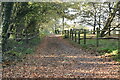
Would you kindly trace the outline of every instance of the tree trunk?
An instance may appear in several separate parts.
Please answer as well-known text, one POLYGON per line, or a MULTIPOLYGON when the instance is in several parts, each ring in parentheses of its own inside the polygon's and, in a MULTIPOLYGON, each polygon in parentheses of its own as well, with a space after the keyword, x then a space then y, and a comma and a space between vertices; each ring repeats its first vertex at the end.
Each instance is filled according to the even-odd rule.
MULTIPOLYGON (((108 4, 109 9, 109 13, 111 13, 111 3, 108 4)), ((111 25, 110 23, 109 28, 109 37, 111 34, 110 35, 111 30, 110 32, 111 25)))
POLYGON ((94 11, 95 9, 94 18, 94 23, 93 34, 95 34, 96 24, 96 20, 97 22, 96 17, 96 12, 97 14, 95 4, 93 2, 94 11))
POLYGON ((63 17, 63 31, 64 29, 64 15, 63 17))
POLYGON ((63 29, 62 30, 62 34, 64 34, 64 15, 62 18, 63 29))
MULTIPOLYGON (((101 5, 100 3, 99 15, 99 25, 98 23, 99 27, 99 30, 101 29, 101 5)), ((100 34, 100 31, 99 32, 98 30, 99 34, 100 34)))
POLYGON ((7 3, 2 3, 3 6, 4 4, 3 9, 4 9, 3 12, 3 18, 4 18, 3 22, 2 35, 2 39, 3 37, 2 42, 2 51, 4 52, 6 49, 7 40, 9 37, 7 32, 10 24, 10 19, 12 11, 13 5, 15 3, 11 2, 5 2, 7 3))
POLYGON ((112 14, 111 12, 104 27, 102 30, 103 30, 100 35, 102 37, 103 37, 107 34, 104 33, 109 29, 109 25, 110 26, 112 21, 113 21, 114 18, 116 13, 118 10, 120 4, 120 0, 119 2, 116 2, 118 3, 114 6, 112 14))
POLYGON ((115 29, 115 28, 120 26, 120 25, 119 23, 116 27, 112 27, 114 28, 105 33, 105 35, 109 34, 109 33, 115 29))

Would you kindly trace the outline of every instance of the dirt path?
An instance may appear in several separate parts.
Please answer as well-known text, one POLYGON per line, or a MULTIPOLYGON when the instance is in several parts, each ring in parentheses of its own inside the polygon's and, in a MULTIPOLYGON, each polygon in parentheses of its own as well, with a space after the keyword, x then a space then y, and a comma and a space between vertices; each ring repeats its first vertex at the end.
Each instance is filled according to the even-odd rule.
POLYGON ((83 51, 83 50, 76 47, 75 47, 65 40, 58 36, 51 35, 51 36, 45 38, 43 42, 39 45, 37 50, 35 54, 28 55, 24 61, 25 62, 18 63, 17 65, 4 68, 3 75, 3 77, 14 78, 20 78, 18 77, 25 78, 35 78, 39 77, 50 78, 80 78, 78 77, 83 78, 119 78, 119 74, 118 73, 119 69, 119 65, 116 62, 112 61, 106 61, 106 60, 101 58, 101 56, 96 56, 93 54, 91 54, 88 52, 83 51))

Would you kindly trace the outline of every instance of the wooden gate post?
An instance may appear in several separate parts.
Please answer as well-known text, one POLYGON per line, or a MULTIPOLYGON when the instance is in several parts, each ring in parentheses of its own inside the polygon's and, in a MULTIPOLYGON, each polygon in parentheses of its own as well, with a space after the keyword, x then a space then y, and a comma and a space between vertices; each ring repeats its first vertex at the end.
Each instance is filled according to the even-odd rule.
POLYGON ((86 29, 84 29, 84 44, 86 44, 86 29))
POLYGON ((80 44, 80 31, 79 29, 78 36, 78 44, 80 44))

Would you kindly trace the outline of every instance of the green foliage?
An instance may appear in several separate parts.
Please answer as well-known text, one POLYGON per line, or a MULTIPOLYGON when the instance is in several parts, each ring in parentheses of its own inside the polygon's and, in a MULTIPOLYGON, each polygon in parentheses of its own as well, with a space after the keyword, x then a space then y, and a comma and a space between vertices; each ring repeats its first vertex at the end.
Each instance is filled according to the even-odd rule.
POLYGON ((64 39, 69 38, 68 36, 64 34, 63 37, 64 39))
MULTIPOLYGON (((96 47, 96 40, 90 40, 92 39, 86 41, 88 42, 85 44, 84 45, 84 40, 81 40, 81 42, 79 46, 83 47, 85 49, 92 50, 96 51, 100 53, 100 55, 111 55, 109 56, 113 57, 114 60, 119 61, 120 61, 120 54, 118 54, 118 41, 116 40, 99 40, 99 47, 96 47)), ((75 43, 73 40, 72 43, 75 43)))
MULTIPOLYGON (((33 46, 37 45, 39 42, 39 38, 37 38, 30 40, 28 44, 25 43, 25 41, 20 41, 18 42, 12 39, 20 38, 28 37, 30 36, 25 34, 40 33, 39 32, 41 33, 40 37, 42 37, 55 31, 53 30, 61 27, 56 27, 57 22, 59 19, 64 17, 65 18, 72 20, 76 18, 79 14, 79 13, 75 15, 71 14, 69 14, 69 10, 67 10, 71 8, 77 10, 79 10, 80 6, 83 4, 83 6, 86 6, 81 9, 84 9, 83 14, 87 14, 87 18, 89 17, 93 17, 94 14, 93 13, 94 10, 91 10, 94 8, 88 8, 92 5, 89 3, 84 4, 82 3, 81 5, 78 3, 62 3, 56 2, 58 3, 52 2, 51 3, 45 2, 36 3, 28 2, 16 2, 12 3, 2 3, 5 4, 1 7, 3 8, 2 12, 4 20, 3 23, 3 33, 2 31, 3 38, 3 42, 1 43, 6 44, 6 48, 4 44, 3 46, 4 47, 2 48, 7 50, 5 55, 8 54, 14 55, 18 57, 24 54, 34 53, 34 49, 33 46), (14 34, 10 34, 8 33, 9 31, 12 32, 14 32, 14 34), (16 34, 24 34, 24 36, 22 37, 21 36, 16 34), (11 36, 12 38, 9 37, 11 36)), ((89 40, 85 46, 83 43, 83 39, 81 42, 82 44, 80 45, 86 48, 92 49, 93 48, 99 52, 111 52, 114 50, 116 50, 116 44, 113 43, 114 41, 110 43, 107 42, 110 42, 108 41, 101 41, 102 44, 100 44, 99 48, 96 48, 96 42, 94 39, 93 41, 89 40), (107 44, 105 43, 109 43, 106 45, 103 44, 107 44)), ((33 34, 35 35, 37 34, 33 34)), ((86 21, 85 22, 86 24, 86 21)))
POLYGON ((29 54, 34 53, 35 50, 37 45, 39 44, 40 40, 40 38, 38 37, 36 38, 35 38, 31 40, 30 39, 28 44, 25 43, 25 41, 19 41, 19 42, 12 39, 9 39, 8 42, 7 47, 7 51, 3 53, 3 58, 5 62, 6 60, 9 61, 19 60, 23 58, 26 54, 29 54))
MULTIPOLYGON (((40 39, 39 37, 44 37, 44 36, 49 34, 54 31, 53 28, 54 28, 54 24, 61 18, 64 16, 65 18, 73 20, 76 16, 65 13, 70 7, 73 8, 78 8, 77 4, 76 6, 70 3, 57 3, 51 2, 53 3, 43 2, 38 3, 26 2, 17 2, 5 3, 3 2, 4 5, 2 5, 3 9, 2 11, 4 20, 5 20, 3 26, 3 33, 2 31, 3 37, 3 44, 6 44, 6 47, 2 48, 6 50, 5 52, 4 50, 4 57, 10 58, 10 60, 13 56, 17 58, 23 56, 23 55, 33 53, 35 49, 34 47, 39 43, 40 39), (26 36, 26 34, 33 34, 31 33, 40 33, 41 35, 37 38, 35 38, 31 40, 30 39, 26 45, 26 42, 24 41, 16 41, 13 39, 29 37, 29 35, 26 36), (14 32, 14 34, 10 34, 7 32, 14 32)), ((35 34, 32 36, 37 35, 35 34)))
MULTIPOLYGON (((117 41, 118 40, 99 40, 99 47, 96 47, 96 40, 87 40, 87 44, 86 45, 88 49, 94 48, 92 49, 97 49, 98 52, 107 53, 105 52, 109 53, 115 50, 117 50, 117 44, 118 46, 117 41)), ((84 43, 83 45, 84 40, 81 40, 81 44, 83 47, 84 43)))
POLYGON ((87 40, 87 44, 85 45, 84 46, 83 41, 82 39, 81 43, 82 41, 81 46, 87 49, 90 49, 95 50, 101 54, 102 55, 106 55, 107 54, 112 56, 116 61, 120 61, 120 55, 118 53, 118 41, 116 40, 100 40, 99 43, 99 47, 96 47, 96 40, 87 40))
MULTIPOLYGON (((3 27, 3 31, 4 30, 2 34, 4 35, 5 34, 4 38, 5 37, 8 37, 8 39, 11 35, 10 33, 9 36, 6 35, 8 35, 7 31, 8 31, 21 34, 32 33, 39 31, 41 31, 41 29, 43 29, 48 33, 50 33, 50 31, 54 32, 53 27, 55 26, 53 26, 56 22, 59 19, 63 17, 68 18, 66 19, 71 19, 71 20, 75 18, 76 16, 68 14, 64 12, 68 10, 68 8, 74 8, 78 9, 79 3, 73 3, 75 4, 67 3, 61 3, 57 2, 57 3, 52 2, 50 3, 46 2, 42 3, 44 2, 37 3, 27 2, 20 3, 16 2, 15 3, 11 2, 12 3, 2 3, 4 4, 3 9, 3 16, 4 14, 3 19, 4 17, 7 22, 8 20, 7 25, 7 27, 3 27), (10 20, 11 18, 11 22, 10 20)), ((14 37, 15 39, 17 36, 12 34, 14 37)), ((6 26, 6 24, 3 24, 3 26, 6 26)), ((4 40, 7 41, 7 39, 4 40)), ((5 44, 5 42, 2 43, 5 44)))
POLYGON ((5 51, 7 40, 9 37, 8 33, 7 35, 7 31, 9 28, 10 22, 11 12, 12 14, 13 3, 9 2, 4 2, 6 3, 2 3, 2 6, 5 6, 3 7, 4 11, 2 16, 3 20, 2 34, 2 39, 3 37, 2 42, 2 48, 3 46, 2 51, 5 51))
POLYGON ((120 62, 120 54, 115 54, 117 55, 113 56, 113 59, 119 62, 120 62))
POLYGON ((34 52, 34 49, 29 48, 23 53, 28 54, 30 54, 34 52))
POLYGON ((31 40, 30 40, 28 45, 32 47, 33 46, 39 45, 37 44, 40 42, 41 38, 42 38, 44 37, 39 38, 41 37, 36 37, 38 38, 35 38, 31 40))

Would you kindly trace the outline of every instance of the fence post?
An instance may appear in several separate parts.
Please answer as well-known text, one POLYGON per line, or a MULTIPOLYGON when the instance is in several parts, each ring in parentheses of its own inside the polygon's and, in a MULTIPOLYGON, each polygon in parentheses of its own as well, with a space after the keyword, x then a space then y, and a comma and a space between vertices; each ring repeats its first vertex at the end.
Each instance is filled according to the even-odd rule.
POLYGON ((80 31, 79 29, 78 36, 78 44, 80 44, 80 31))
POLYGON ((66 30, 64 30, 63 33, 66 39, 66 30))
POLYGON ((77 31, 75 29, 75 42, 77 41, 76 37, 77 39, 76 33, 77 35, 77 31))
POLYGON ((99 44, 99 29, 97 27, 97 31, 96 40, 96 45, 98 48, 99 44))
POLYGON ((69 38, 69 30, 67 30, 67 38, 69 38))
POLYGON ((69 37, 71 40, 71 28, 69 31, 69 37))
POLYGON ((72 30, 72 29, 70 29, 70 38, 71 40, 72 30))
POLYGON ((120 29, 118 32, 118 54, 120 54, 120 29))
MULTIPOLYGON (((118 32, 119 32, 118 35, 118 39, 119 37, 118 42, 118 54, 120 54, 120 28, 118 32)), ((120 20, 120 7, 119 9, 119 22, 120 20)))
POLYGON ((90 34, 92 34, 92 28, 90 31, 90 34))
POLYGON ((26 31, 25 38, 26 44, 28 44, 28 33, 26 31))
POLYGON ((84 44, 86 44, 86 29, 84 29, 84 44))
POLYGON ((72 30, 72 39, 73 41, 73 36, 74 30, 72 30))

